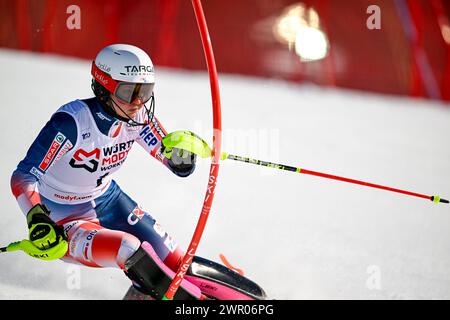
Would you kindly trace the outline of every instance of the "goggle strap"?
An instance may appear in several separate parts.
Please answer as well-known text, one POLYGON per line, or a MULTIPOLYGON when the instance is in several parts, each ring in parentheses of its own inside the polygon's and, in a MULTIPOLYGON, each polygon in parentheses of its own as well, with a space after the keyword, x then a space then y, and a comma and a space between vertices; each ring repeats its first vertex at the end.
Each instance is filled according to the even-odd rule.
POLYGON ((96 66, 95 61, 93 61, 91 71, 92 76, 94 77, 96 81, 97 81, 111 93, 114 94, 115 91, 118 85, 118 82, 113 79, 110 75, 100 69, 96 66))

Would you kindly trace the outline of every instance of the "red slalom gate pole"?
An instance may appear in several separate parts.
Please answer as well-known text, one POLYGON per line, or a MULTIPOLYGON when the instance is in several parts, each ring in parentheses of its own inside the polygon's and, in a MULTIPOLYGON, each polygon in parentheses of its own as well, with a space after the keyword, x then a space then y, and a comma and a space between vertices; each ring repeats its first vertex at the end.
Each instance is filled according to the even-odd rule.
POLYGON ((187 251, 174 278, 164 296, 162 300, 172 300, 176 293, 193 259, 203 233, 212 205, 219 169, 219 164, 221 152, 221 117, 220 96, 217 72, 213 52, 206 21, 200 0, 192 0, 192 2, 201 38, 207 64, 210 79, 213 113, 213 125, 214 131, 213 136, 212 159, 206 194, 200 216, 194 233, 187 251))

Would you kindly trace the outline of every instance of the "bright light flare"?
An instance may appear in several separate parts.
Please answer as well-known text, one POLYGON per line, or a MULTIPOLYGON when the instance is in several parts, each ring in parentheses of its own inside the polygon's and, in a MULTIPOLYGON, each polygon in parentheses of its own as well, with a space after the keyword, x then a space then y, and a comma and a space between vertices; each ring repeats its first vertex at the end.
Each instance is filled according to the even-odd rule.
POLYGON ((311 61, 320 60, 326 57, 328 52, 328 43, 327 39, 325 35, 321 30, 311 27, 303 26, 298 31, 296 35, 295 47, 295 51, 298 56, 303 60, 307 61, 311 61))
POLYGON ((273 27, 273 32, 276 39, 280 42, 288 45, 289 49, 294 49, 296 54, 304 61, 313 61, 322 59, 327 56, 329 49, 329 44, 325 33, 320 28, 320 20, 316 11, 312 8, 306 8, 302 3, 286 8, 283 13, 276 21, 273 27))

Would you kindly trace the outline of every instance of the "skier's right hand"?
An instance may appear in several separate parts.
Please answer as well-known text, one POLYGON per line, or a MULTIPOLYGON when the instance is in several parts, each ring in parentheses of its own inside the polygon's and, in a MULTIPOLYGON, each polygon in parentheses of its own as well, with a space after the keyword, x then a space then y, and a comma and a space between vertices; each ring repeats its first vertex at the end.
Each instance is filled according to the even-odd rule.
POLYGON ((27 222, 29 230, 29 239, 33 244, 34 246, 43 251, 53 248, 51 252, 56 255, 55 259, 61 258, 66 253, 68 237, 63 227, 58 225, 50 219, 49 215, 50 213, 44 205, 38 204, 31 208, 27 215, 27 222), (58 246, 60 250, 57 249, 58 246))

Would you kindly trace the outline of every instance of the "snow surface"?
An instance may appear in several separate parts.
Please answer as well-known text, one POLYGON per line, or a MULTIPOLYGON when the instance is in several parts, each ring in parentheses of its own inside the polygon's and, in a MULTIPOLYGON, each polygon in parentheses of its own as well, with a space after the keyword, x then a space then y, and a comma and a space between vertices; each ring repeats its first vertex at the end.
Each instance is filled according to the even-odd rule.
MULTIPOLYGON (((319 178, 250 165, 229 160, 222 163, 213 207, 197 254, 220 262, 218 255, 222 252, 233 265, 243 269, 248 277, 260 284, 273 299, 450 299, 450 205, 437 205, 425 200, 319 178)), ((235 154, 373 182, 423 193, 450 197, 450 109, 442 103, 291 84, 279 81, 220 75, 223 124, 223 150, 235 154)), ((2 151, 0 189, 2 196, 0 245, 27 237, 25 221, 10 190, 10 176, 41 128, 59 106, 73 99, 91 97, 89 61, 4 50, 0 50, 1 80, 0 92, 4 121, 1 127, 0 144, 2 151)), ((178 241, 183 248, 187 248, 200 212, 207 185, 209 160, 198 161, 196 173, 186 179, 178 178, 143 152, 139 147, 135 147, 121 171, 115 177, 122 188, 154 216, 178 241)), ((80 267, 58 261, 46 262, 33 259, 20 252, 0 254, 0 299, 121 299, 130 283, 120 270, 80 267)), ((212 117, 208 74, 157 68, 156 113, 168 131, 187 129, 194 131, 210 142, 212 117)))

